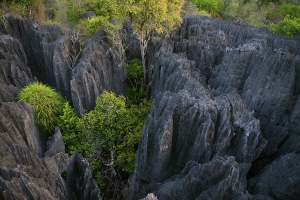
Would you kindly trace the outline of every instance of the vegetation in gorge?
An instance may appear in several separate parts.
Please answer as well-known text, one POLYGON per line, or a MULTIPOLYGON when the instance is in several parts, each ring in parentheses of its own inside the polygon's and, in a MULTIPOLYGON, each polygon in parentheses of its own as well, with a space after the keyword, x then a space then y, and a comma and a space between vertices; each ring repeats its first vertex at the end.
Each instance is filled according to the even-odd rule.
POLYGON ((54 127, 58 126, 62 133, 62 138, 66 146, 66 151, 70 156, 75 151, 79 152, 90 164, 95 182, 100 188, 105 199, 119 199, 123 189, 127 183, 128 176, 134 169, 134 164, 135 154, 141 135, 143 129, 144 121, 150 111, 151 101, 146 101, 145 96, 145 87, 142 82, 143 71, 139 60, 134 60, 127 65, 129 86, 128 91, 126 96, 116 96, 113 92, 104 91, 97 99, 95 108, 82 116, 78 116, 68 102, 66 102, 60 94, 50 87, 42 84, 34 82, 21 90, 18 97, 20 101, 24 101, 34 106, 36 114, 35 119, 37 125, 43 133, 50 135, 54 133, 54 127))
POLYGON ((129 175, 134 169, 134 160, 137 147, 143 129, 144 121, 148 114, 151 106, 151 101, 146 101, 145 96, 145 87, 142 82, 143 71, 139 60, 134 60, 127 64, 129 88, 128 86, 126 97, 122 96, 117 96, 111 92, 105 91, 97 99, 95 109, 81 116, 78 116, 68 102, 64 104, 63 115, 60 116, 59 127, 62 132, 62 137, 66 146, 66 150, 70 155, 75 151, 79 151, 91 165, 93 176, 96 183, 100 188, 103 193, 102 196, 106 199, 116 199, 120 198, 121 192, 125 185, 129 175))

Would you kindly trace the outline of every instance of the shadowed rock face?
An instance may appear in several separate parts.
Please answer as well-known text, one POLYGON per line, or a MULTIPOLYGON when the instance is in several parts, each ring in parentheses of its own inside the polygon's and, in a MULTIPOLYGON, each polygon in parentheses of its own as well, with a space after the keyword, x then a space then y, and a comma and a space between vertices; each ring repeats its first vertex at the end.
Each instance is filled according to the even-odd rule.
POLYGON ((121 55, 113 48, 108 45, 106 35, 104 31, 100 31, 93 36, 84 44, 83 49, 83 53, 82 57, 79 62, 72 71, 71 87, 71 91, 72 99, 74 106, 75 110, 82 114, 87 110, 90 110, 94 108, 96 99, 104 90, 112 91, 119 95, 125 93, 125 81, 127 77, 127 73, 125 69, 123 61, 121 59, 121 55))
POLYGON ((27 66, 27 58, 24 50, 22 45, 19 40, 15 39, 8 35, 0 35, 0 66, 1 64, 0 73, 0 102, 12 101, 16 101, 17 94, 21 88, 29 84, 33 80, 32 75, 30 70, 27 66))
POLYGON ((145 197, 149 193, 153 193, 160 199, 297 199, 299 184, 300 175, 298 170, 299 138, 300 131, 299 126, 299 97, 300 41, 274 36, 266 30, 216 20, 208 18, 188 17, 178 31, 174 32, 171 36, 165 39, 153 38, 147 55, 148 71, 151 82, 147 93, 155 98, 150 114, 147 118, 135 162, 135 171, 130 180, 131 186, 128 199, 137 199, 145 197), (295 163, 291 164, 292 159, 295 163))
POLYGON ((300 174, 299 170, 300 158, 300 154, 291 153, 280 157, 275 160, 269 165, 263 169, 257 177, 250 179, 249 184, 249 191, 267 195, 275 199, 297 199, 300 194, 299 187, 300 189, 300 174))
POLYGON ((7 103, 3 102, 0 107, 0 153, 1 157, 0 168, 0 189, 3 195, 7 199, 89 199, 101 199, 99 189, 94 183, 87 163, 83 160, 81 156, 76 153, 70 158, 68 155, 56 150, 65 148, 59 136, 59 129, 53 137, 54 139, 52 143, 48 145, 48 151, 44 154, 43 141, 39 132, 34 125, 34 116, 33 107, 25 103, 7 103), (68 174, 66 182, 61 175, 65 170, 68 174))

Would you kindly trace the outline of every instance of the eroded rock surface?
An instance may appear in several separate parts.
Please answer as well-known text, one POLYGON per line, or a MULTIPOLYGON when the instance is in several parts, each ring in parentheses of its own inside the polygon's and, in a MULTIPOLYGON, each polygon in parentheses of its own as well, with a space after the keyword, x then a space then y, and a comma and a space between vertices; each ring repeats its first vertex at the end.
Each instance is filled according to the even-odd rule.
POLYGON ((125 91, 125 82, 127 75, 121 54, 109 45, 105 33, 101 31, 88 40, 81 51, 79 41, 79 35, 75 32, 65 32, 55 25, 40 25, 36 22, 33 23, 27 20, 21 19, 8 14, 4 16, 5 27, 5 31, 13 37, 18 39, 21 43, 26 54, 28 65, 33 75, 37 80, 53 87, 69 100, 73 104, 76 111, 81 114, 94 108, 96 99, 103 90, 112 91, 117 94, 123 94, 125 91))
POLYGON ((1 24, 0 31, 0 142, 0 199, 13 199, 101 199, 100 192, 98 188, 93 181, 89 166, 77 152, 71 157, 64 153, 64 145, 60 137, 61 135, 58 128, 56 132, 48 142, 46 136, 42 135, 34 124, 34 108, 30 105, 23 102, 16 103, 19 90, 34 81, 40 81, 54 87, 71 101, 70 81, 71 72, 76 63, 74 60, 77 53, 78 43, 74 39, 73 35, 64 35, 60 29, 56 26, 44 26, 19 18, 15 18, 11 15, 7 15, 3 18, 5 26, 1 24))
POLYGON ((0 96, 0 102, 15 101, 18 93, 21 88, 29 84, 33 79, 31 71, 27 66, 27 57, 24 50, 22 45, 18 39, 13 39, 10 35, 2 34, 0 36, 0 96))
POLYGON ((5 199, 86 199, 101 199, 98 187, 94 184, 88 164, 76 153, 70 158, 66 153, 51 150, 51 154, 47 150, 47 157, 44 157, 44 153, 45 145, 43 145, 43 140, 39 132, 34 125, 34 114, 33 107, 25 103, 0 103, 0 153, 1 157, 0 168, 0 189, 5 199), (68 174, 66 182, 62 176, 63 171, 68 174))
POLYGON ((275 36, 266 30, 244 25, 239 25, 209 18, 193 17, 186 17, 181 28, 169 37, 162 39, 158 37, 153 38, 147 55, 148 75, 151 79, 148 94, 155 98, 150 114, 146 120, 142 137, 137 153, 135 164, 135 171, 130 180, 132 184, 129 197, 135 199, 144 198, 149 192, 162 199, 297 199, 299 184, 299 173, 297 169, 298 164, 300 131, 299 126, 299 81, 300 57, 299 40, 275 36), (279 168, 285 169, 285 173, 280 174, 279 168), (295 163, 289 163, 294 159, 295 163))
MULTIPOLYGON (((135 171, 130 179, 130 186, 127 190, 126 199, 141 199, 151 193, 159 199, 297 199, 299 195, 300 97, 300 40, 274 36, 266 30, 200 17, 186 17, 180 29, 165 39, 154 37, 148 49, 147 60, 150 81, 148 95, 155 98, 150 114, 147 118, 135 162, 135 171)), ((93 182, 88 165, 77 152, 71 158, 62 152, 63 148, 58 133, 47 147, 33 121, 33 107, 24 103, 14 103, 18 91, 36 78, 56 88, 72 102, 77 112, 82 113, 93 108, 96 98, 105 89, 120 94, 124 92, 126 75, 121 55, 108 44, 105 33, 100 31, 86 42, 80 56, 75 33, 64 34, 58 27, 41 25, 7 15, 5 25, 0 27, 0 61, 1 65, 0 84, 0 156, 0 194, 8 199, 100 199, 100 192, 93 182)), ((125 36, 128 44, 135 37, 125 36)), ((137 57, 139 52, 135 51, 133 57, 137 57)))
POLYGON ((121 58, 121 55, 116 49, 109 46, 107 41, 107 37, 104 31, 100 31, 93 36, 84 44, 83 49, 83 53, 82 57, 79 62, 72 71, 71 88, 72 99, 74 106, 75 110, 82 114, 87 110, 88 111, 94 108, 96 99, 104 90, 112 91, 118 95, 124 93, 126 84, 125 81, 127 77, 127 73, 125 69, 124 63, 121 58))
POLYGON ((276 159, 269 165, 263 169, 257 177, 250 179, 249 183, 249 190, 253 193, 257 193, 262 194, 268 197, 276 199, 297 199, 300 194, 299 187, 300 189, 300 174, 299 170, 300 160, 300 154, 290 153, 276 159))

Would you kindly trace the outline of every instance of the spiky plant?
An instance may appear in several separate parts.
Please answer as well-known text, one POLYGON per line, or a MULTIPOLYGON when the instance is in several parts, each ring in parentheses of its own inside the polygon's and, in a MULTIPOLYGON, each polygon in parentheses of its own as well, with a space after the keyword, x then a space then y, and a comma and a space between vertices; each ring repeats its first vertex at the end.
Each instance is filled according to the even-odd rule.
POLYGON ((52 88, 46 85, 37 82, 33 82, 21 90, 18 95, 18 100, 26 102, 34 107, 35 111, 35 123, 43 133, 49 135, 54 132, 54 127, 58 124, 59 116, 63 115, 63 109, 65 100, 61 95, 52 88))

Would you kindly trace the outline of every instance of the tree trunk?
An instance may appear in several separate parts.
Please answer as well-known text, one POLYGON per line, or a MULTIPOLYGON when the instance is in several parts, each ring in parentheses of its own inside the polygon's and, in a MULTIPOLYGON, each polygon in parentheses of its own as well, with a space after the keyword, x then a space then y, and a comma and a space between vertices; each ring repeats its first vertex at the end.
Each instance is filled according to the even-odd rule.
POLYGON ((147 84, 147 74, 146 59, 146 53, 147 45, 148 41, 143 38, 141 38, 140 41, 140 48, 142 61, 143 71, 143 80, 144 84, 147 84))

